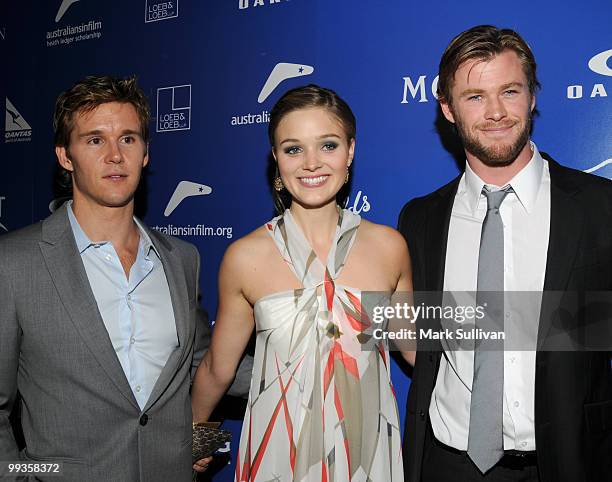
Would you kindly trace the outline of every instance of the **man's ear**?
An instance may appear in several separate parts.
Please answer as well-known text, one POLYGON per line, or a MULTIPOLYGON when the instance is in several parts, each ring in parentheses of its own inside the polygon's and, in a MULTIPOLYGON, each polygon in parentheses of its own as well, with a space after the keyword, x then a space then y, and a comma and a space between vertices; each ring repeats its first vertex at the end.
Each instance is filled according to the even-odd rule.
POLYGON ((454 124, 455 122, 454 116, 450 104, 445 100, 439 100, 439 103, 443 114, 448 121, 454 124))
POLYGON ((149 162, 149 155, 148 144, 147 144, 142 166, 143 168, 147 166, 149 162))
POLYGON ((67 171, 72 173, 74 171, 74 167, 72 162, 68 155, 66 147, 62 146, 56 146, 55 149, 56 156, 61 167, 62 167, 67 171))

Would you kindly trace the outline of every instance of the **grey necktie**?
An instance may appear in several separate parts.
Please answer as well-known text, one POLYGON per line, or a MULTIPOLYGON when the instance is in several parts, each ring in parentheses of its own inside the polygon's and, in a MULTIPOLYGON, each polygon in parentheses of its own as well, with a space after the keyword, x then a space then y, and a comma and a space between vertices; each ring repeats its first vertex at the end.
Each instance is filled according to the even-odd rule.
MULTIPOLYGON (((503 340, 488 340, 484 339, 476 342, 474 350, 474 370, 471 399, 468 445, 468 455, 483 474, 496 464, 503 455, 503 404, 504 364, 503 340)), ((504 189, 490 192, 485 186, 482 192, 487 198, 487 213, 483 221, 478 264, 477 296, 478 304, 486 306, 486 316, 476 322, 476 328, 486 332, 503 330, 504 272, 504 241, 503 224, 499 209, 505 197, 512 190, 510 186, 504 189)))

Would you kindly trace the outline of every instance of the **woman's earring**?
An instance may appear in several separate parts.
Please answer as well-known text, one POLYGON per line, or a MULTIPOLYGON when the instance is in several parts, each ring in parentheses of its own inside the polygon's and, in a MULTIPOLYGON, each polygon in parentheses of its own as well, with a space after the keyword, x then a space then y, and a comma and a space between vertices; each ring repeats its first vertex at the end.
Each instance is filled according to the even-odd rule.
POLYGON ((347 184, 349 180, 349 174, 350 176, 349 171, 347 166, 347 170, 345 179, 344 184, 347 184))
POLYGON ((276 176, 278 177, 275 177, 273 184, 275 190, 278 192, 282 191, 284 189, 284 185, 280 176, 276 176))

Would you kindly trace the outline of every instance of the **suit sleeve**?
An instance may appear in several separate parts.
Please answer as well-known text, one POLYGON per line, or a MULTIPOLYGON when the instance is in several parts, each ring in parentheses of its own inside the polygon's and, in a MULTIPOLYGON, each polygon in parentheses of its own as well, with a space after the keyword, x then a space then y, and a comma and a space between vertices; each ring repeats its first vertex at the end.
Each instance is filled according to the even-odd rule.
POLYGON ((17 317, 15 300, 10 282, 4 271, 0 268, 0 460, 18 460, 18 449, 9 419, 15 401, 17 390, 17 378, 20 348, 21 332, 17 317))
POLYGON ((398 224, 397 229, 404 237, 408 245, 412 257, 414 258, 416 250, 415 241, 415 225, 418 224, 417 205, 416 206, 417 200, 413 200, 405 204, 400 213, 398 219, 398 224))
POLYGON ((201 295, 199 285, 200 263, 200 256, 198 250, 194 246, 196 265, 196 277, 195 281, 196 291, 196 311, 195 330, 194 353, 191 370, 191 380, 192 380, 201 361, 210 344, 211 334, 208 315, 206 311, 201 306, 201 295))

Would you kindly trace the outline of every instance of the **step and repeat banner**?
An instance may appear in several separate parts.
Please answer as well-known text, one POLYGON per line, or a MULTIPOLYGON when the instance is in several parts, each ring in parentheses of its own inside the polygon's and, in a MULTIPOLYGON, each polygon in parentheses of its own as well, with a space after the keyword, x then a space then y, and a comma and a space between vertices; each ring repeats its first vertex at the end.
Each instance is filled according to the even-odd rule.
MULTIPOLYGON (((55 98, 79 79, 91 74, 136 75, 152 106, 150 162, 138 201, 138 211, 150 226, 198 245, 202 258, 203 304, 215 319, 217 270, 226 247, 233 241, 266 222, 275 214, 270 193, 267 125, 272 104, 288 89, 312 82, 335 90, 350 104, 357 118, 357 146, 348 207, 369 220, 395 226, 400 209, 408 199, 430 192, 457 176, 464 159, 440 114, 435 97, 438 61, 446 45, 459 31, 483 23, 512 28, 524 36, 535 53, 542 88, 538 95, 533 139, 539 147, 561 163, 612 179, 612 7, 608 0, 534 2, 519 0, 498 6, 487 0, 430 3, 410 0, 132 0, 124 2, 93 0, 7 1, 0 13, 0 50, 4 65, 0 93, 5 102, 4 138, 0 145, 0 234, 46 218, 60 196, 54 188, 56 162, 53 149, 52 117, 55 98)), ((402 418, 410 379, 394 364, 393 376, 402 418)), ((213 477, 215 481, 232 480, 233 460, 213 477)), ((241 415, 227 421, 237 446, 241 415)))

